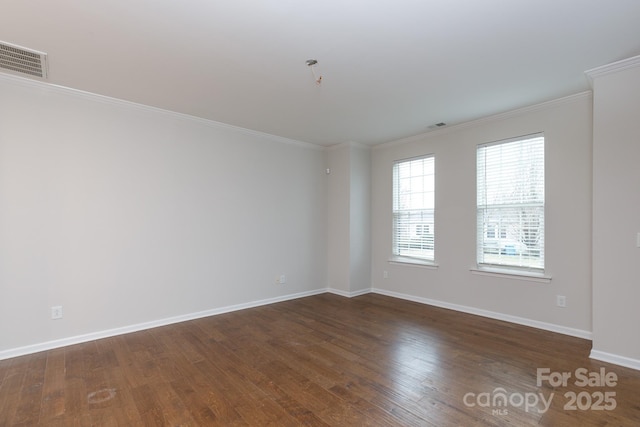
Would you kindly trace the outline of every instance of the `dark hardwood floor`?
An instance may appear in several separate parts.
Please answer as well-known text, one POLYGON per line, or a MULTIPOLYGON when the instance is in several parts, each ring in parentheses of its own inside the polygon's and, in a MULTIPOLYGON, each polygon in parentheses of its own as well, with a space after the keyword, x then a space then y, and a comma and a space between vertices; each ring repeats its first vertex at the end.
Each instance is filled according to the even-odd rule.
POLYGON ((589 359, 590 341, 373 294, 349 299, 330 294, 325 294, 196 320, 0 361, 0 426, 196 426, 200 425, 247 426, 290 426, 305 425, 360 426, 471 426, 475 425, 616 426, 640 426, 640 372, 589 359), (548 368, 547 375, 538 386, 538 368, 548 368), (572 375, 562 384, 562 373, 572 375))

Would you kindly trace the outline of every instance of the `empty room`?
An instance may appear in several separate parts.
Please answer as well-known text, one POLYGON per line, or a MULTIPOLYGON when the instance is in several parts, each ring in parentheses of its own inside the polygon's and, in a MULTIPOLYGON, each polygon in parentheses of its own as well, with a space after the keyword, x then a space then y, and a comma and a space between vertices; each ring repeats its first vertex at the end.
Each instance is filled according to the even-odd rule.
POLYGON ((0 426, 640 426, 640 167, 640 3, 636 0, 497 0, 353 1, 221 0, 176 2, 143 0, 98 2, 29 0, 4 2, 0 16, 0 426))

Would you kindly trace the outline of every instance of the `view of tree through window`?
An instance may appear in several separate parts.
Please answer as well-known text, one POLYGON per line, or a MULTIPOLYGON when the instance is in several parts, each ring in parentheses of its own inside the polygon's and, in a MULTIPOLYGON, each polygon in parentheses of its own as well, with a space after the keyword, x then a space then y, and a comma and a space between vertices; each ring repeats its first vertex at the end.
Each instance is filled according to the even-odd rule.
POLYGON ((503 266, 539 270, 544 269, 544 137, 541 133, 520 138, 477 146, 477 264, 503 266))
POLYGON ((433 156, 395 162, 393 169, 393 255, 415 258, 432 261, 434 260, 434 200, 435 162, 433 156))

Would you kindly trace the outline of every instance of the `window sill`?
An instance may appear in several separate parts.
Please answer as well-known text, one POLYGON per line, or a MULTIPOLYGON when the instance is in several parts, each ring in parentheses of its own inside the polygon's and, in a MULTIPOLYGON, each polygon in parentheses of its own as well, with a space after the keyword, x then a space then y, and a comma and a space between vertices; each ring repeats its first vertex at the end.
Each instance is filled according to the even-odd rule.
POLYGON ((416 258, 405 257, 399 256, 393 256, 388 259, 389 264, 406 265, 431 269, 437 269, 438 265, 434 261, 430 261, 416 258))
POLYGON ((477 266, 479 267, 469 269, 473 275, 474 274, 486 276, 507 278, 543 283, 551 283, 552 277, 540 272, 513 270, 493 267, 489 267, 477 266))

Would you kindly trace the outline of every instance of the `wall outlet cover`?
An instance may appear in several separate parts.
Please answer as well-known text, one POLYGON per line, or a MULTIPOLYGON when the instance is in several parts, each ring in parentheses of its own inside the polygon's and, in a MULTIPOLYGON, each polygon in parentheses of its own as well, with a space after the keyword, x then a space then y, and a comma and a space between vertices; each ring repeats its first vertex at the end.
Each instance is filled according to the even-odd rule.
POLYGON ((52 306, 51 309, 51 319, 55 320, 57 319, 61 319, 63 316, 63 311, 62 306, 52 306))

